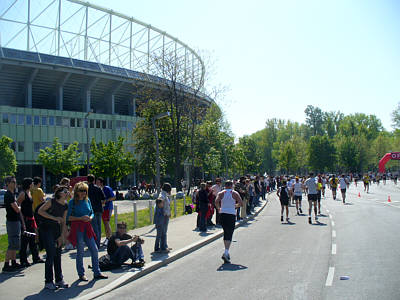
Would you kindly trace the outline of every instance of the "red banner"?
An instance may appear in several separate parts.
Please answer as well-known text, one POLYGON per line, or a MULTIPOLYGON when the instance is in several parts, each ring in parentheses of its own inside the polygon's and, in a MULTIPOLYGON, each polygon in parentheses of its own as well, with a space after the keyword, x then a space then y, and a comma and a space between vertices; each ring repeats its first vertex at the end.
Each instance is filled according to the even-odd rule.
POLYGON ((385 165, 388 161, 392 159, 395 160, 400 160, 400 152, 392 152, 384 155, 379 162, 379 171, 380 173, 384 173, 385 171, 385 165))

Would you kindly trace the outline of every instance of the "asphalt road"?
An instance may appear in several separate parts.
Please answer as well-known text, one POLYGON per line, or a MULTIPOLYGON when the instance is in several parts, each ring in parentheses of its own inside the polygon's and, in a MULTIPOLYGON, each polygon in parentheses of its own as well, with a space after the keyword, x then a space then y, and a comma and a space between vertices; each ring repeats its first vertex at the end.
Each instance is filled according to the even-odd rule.
MULTIPOLYGON (((231 250, 231 264, 222 264, 221 255, 223 251, 222 240, 216 241, 189 255, 123 287, 104 295, 102 299, 267 299, 400 299, 400 256, 398 232, 400 228, 400 203, 399 188, 391 183, 384 186, 372 186, 369 194, 364 193, 361 186, 352 186, 348 192, 347 205, 342 204, 340 195, 335 202, 328 191, 326 198, 322 200, 322 211, 324 215, 319 218, 320 223, 308 224, 306 216, 294 216, 295 209, 291 207, 291 225, 280 222, 280 207, 277 200, 272 200, 256 220, 247 226, 237 229, 234 234, 234 240, 231 250), (348 280, 341 280, 340 276, 347 276, 348 280), (390 194, 391 202, 386 202, 390 194)), ((309 206, 304 202, 303 211, 309 206)))

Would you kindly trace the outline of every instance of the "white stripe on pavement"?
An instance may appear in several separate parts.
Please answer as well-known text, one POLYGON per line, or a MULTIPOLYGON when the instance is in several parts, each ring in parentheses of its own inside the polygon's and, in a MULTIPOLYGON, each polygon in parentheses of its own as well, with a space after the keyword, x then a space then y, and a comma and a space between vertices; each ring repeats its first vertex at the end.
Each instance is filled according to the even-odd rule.
POLYGON ((337 245, 336 244, 332 244, 332 255, 336 255, 337 251, 337 245))
POLYGON ((333 228, 335 225, 334 221, 332 219, 331 224, 333 228))
POLYGON ((333 218, 331 214, 329 214, 329 218, 332 219, 333 218))
POLYGON ((334 229, 332 232, 332 237, 335 238, 336 238, 336 232, 334 229))
POLYGON ((329 267, 329 269, 326 281, 326 286, 332 286, 332 283, 333 281, 335 268, 333 267, 329 267))

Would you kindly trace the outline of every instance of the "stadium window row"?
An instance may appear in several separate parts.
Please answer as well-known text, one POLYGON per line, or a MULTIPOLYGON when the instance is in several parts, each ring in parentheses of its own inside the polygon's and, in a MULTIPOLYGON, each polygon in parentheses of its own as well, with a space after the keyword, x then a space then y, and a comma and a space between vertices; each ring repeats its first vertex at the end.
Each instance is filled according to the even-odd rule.
MULTIPOLYGON (((6 124, 19 125, 49 126, 56 126, 80 128, 86 128, 89 120, 89 128, 104 129, 112 129, 114 128, 112 120, 105 120, 91 119, 87 120, 79 118, 69 118, 57 116, 45 116, 16 114, 2 113, 2 123, 6 124)), ((133 122, 117 120, 115 124, 115 129, 127 130, 131 130, 135 127, 133 122)))

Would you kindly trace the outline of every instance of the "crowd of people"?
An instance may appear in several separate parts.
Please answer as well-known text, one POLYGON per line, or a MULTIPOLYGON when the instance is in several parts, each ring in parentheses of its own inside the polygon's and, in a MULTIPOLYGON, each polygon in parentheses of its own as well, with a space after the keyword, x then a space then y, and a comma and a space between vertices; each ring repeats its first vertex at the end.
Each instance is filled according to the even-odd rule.
POLYGON ((44 263, 45 288, 53 290, 70 286, 63 279, 61 261, 62 247, 66 245, 76 249, 76 271, 80 281, 88 281, 83 264, 84 248, 86 244, 90 254, 94 279, 105 279, 109 277, 102 273, 99 261, 99 248, 107 247, 108 258, 112 267, 118 267, 131 258, 133 267, 142 267, 144 263, 144 258, 141 246, 144 240, 137 236, 129 236, 126 232, 126 223, 117 223, 117 232, 113 234, 111 230, 110 221, 113 209, 113 202, 116 197, 111 187, 105 185, 105 180, 100 177, 96 178, 89 173, 86 181, 81 181, 71 187, 69 178, 63 178, 60 183, 55 186, 51 199, 45 200, 46 196, 41 187, 41 177, 23 178, 21 191, 16 195, 16 178, 10 175, 5 178, 6 191, 4 198, 6 213, 6 225, 8 237, 8 247, 2 272, 16 272, 31 265, 27 255, 27 248, 29 244, 33 264, 44 263), (103 221, 106 237, 101 244, 101 231, 103 221), (44 248, 46 252, 46 260, 41 259, 39 252, 44 248), (16 261, 18 250, 20 262, 16 261), (134 246, 127 246, 133 242, 134 246))

